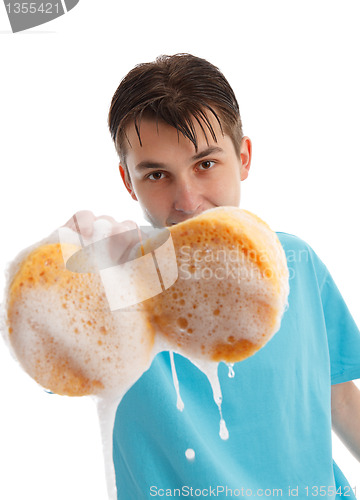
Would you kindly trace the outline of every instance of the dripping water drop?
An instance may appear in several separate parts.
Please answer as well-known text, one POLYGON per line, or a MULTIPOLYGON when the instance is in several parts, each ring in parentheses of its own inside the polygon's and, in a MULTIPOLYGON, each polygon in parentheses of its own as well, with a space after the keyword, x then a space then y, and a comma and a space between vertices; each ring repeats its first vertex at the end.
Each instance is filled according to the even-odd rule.
POLYGON ((169 351, 171 366, 172 376, 175 389, 177 396, 177 409, 182 412, 184 408, 184 404, 182 400, 180 395, 179 384, 176 371, 174 359, 174 355, 173 351, 169 351))
POLYGON ((228 377, 230 378, 234 378, 235 374, 233 367, 235 365, 232 363, 228 363, 228 365, 227 365, 229 370, 228 373, 228 377))
POLYGON ((229 438, 229 434, 228 430, 226 426, 225 420, 222 417, 220 420, 220 429, 219 434, 222 440, 226 440, 229 438))

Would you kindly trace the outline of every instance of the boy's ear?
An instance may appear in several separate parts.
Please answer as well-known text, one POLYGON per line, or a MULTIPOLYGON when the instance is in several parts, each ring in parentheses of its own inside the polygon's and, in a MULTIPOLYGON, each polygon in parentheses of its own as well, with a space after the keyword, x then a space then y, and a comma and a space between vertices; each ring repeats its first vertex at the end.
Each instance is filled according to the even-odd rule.
POLYGON ((244 136, 241 141, 240 149, 241 165, 241 181, 245 180, 248 176, 251 162, 252 154, 252 144, 250 139, 246 136, 244 136))
POLYGON ((128 171, 126 167, 124 168, 120 163, 119 165, 119 169, 121 177, 125 186, 127 190, 130 194, 132 198, 136 201, 138 201, 134 191, 132 187, 131 181, 129 176, 128 171))

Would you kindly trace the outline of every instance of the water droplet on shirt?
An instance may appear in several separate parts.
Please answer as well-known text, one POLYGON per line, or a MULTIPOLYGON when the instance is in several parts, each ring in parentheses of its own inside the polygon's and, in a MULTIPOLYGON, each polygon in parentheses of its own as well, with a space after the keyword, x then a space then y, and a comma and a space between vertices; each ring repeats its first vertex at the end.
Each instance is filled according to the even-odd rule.
POLYGON ((199 365, 200 369, 205 373, 210 383, 212 388, 214 401, 217 405, 219 410, 220 420, 220 429, 219 434, 221 438, 225 440, 229 438, 229 433, 224 419, 222 413, 222 393, 220 383, 218 376, 218 364, 210 363, 199 365))
POLYGON ((229 434, 228 430, 226 426, 225 420, 222 417, 220 420, 220 429, 219 434, 221 438, 221 439, 226 440, 229 438, 229 434))
POLYGON ((234 378, 235 374, 233 367, 235 365, 232 363, 228 363, 227 365, 229 370, 228 375, 229 378, 234 378))
POLYGON ((179 411, 183 411, 184 408, 184 404, 182 400, 180 395, 179 384, 176 371, 174 359, 174 355, 173 351, 169 351, 169 353, 171 365, 172 376, 175 390, 177 395, 177 407, 179 411))

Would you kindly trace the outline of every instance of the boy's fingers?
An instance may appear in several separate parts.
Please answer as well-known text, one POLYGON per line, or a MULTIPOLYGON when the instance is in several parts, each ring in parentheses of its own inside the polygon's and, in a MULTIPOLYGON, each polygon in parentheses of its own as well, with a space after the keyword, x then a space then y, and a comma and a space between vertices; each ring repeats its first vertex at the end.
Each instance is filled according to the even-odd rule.
POLYGON ((112 223, 113 224, 117 224, 117 222, 113 217, 106 215, 102 215, 98 217, 96 217, 97 221, 99 219, 104 219, 112 223))
POLYGON ((65 225, 65 226, 80 234, 88 240, 85 245, 104 239, 106 239, 110 236, 107 243, 107 249, 110 255, 111 260, 119 264, 127 261, 131 252, 135 245, 141 243, 140 229, 134 221, 128 220, 121 222, 117 222, 112 216, 102 215, 98 218, 90 211, 84 210, 75 213, 71 219, 65 225))
POLYGON ((83 236, 88 238, 92 236, 93 232, 93 224, 96 219, 94 215, 91 211, 84 210, 82 211, 76 212, 73 216, 64 226, 68 227, 74 231, 77 232, 83 236))
POLYGON ((114 223, 112 227, 111 235, 113 235, 129 231, 131 232, 138 229, 138 226, 134 221, 128 220, 121 222, 114 221, 114 223))
POLYGON ((139 229, 135 223, 128 225, 129 224, 120 225, 116 228, 109 240, 109 252, 112 259, 119 264, 127 261, 130 253, 134 246, 140 243, 139 229))

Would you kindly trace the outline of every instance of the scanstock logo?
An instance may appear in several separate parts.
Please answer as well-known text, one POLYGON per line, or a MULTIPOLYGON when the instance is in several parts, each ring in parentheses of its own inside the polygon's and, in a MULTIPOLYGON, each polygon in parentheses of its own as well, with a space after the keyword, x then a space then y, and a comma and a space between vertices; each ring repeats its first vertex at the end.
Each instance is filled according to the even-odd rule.
POLYGON ((4 2, 12 30, 14 33, 28 29, 48 22, 61 16, 75 7, 79 2, 79 0, 63 0, 33 1, 27 2, 12 0, 4 0, 4 2))

